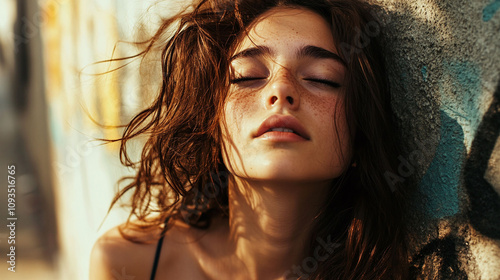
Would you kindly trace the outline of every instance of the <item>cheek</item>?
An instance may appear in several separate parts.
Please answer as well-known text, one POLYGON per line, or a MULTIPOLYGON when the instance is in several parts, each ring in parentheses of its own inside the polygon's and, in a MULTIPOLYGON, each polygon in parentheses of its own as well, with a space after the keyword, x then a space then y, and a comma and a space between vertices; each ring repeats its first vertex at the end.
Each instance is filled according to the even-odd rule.
POLYGON ((225 133, 226 137, 234 138, 243 132, 244 125, 253 114, 255 105, 257 107, 257 102, 249 95, 245 96, 236 94, 233 94, 228 97, 224 109, 224 115, 226 123, 226 129, 225 133))
POLYGON ((246 97, 236 94, 229 95, 224 106, 223 117, 220 124, 222 132, 222 156, 223 162, 228 170, 232 174, 240 174, 243 167, 241 166, 243 153, 245 150, 246 141, 245 137, 249 132, 248 126, 250 119, 255 113, 256 100, 252 100, 251 97, 246 97))
POLYGON ((335 125, 340 134, 340 132, 346 125, 346 121, 344 105, 343 98, 340 96, 324 96, 320 97, 313 97, 306 101, 312 113, 312 116, 317 124, 324 127, 325 133, 329 132, 335 134, 335 125))
POLYGON ((319 127, 320 131, 324 131, 322 137, 324 141, 323 144, 324 149, 331 152, 327 153, 332 160, 332 165, 339 166, 343 169, 350 161, 351 157, 351 141, 347 124, 344 105, 344 99, 338 96, 334 98, 331 97, 318 100, 311 105, 314 113, 314 117, 319 127))

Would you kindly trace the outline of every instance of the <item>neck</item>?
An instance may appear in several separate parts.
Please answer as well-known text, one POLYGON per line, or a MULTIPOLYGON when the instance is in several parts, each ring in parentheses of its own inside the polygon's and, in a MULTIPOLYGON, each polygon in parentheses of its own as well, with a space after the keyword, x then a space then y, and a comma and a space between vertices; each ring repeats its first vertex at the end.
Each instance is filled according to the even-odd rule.
POLYGON ((291 269, 295 265, 301 263, 306 254, 313 224, 325 199, 330 185, 329 182, 304 183, 290 182, 273 182, 251 181, 231 176, 229 182, 229 221, 230 239, 236 255, 246 268, 251 279, 276 278, 283 276, 284 272, 291 269))

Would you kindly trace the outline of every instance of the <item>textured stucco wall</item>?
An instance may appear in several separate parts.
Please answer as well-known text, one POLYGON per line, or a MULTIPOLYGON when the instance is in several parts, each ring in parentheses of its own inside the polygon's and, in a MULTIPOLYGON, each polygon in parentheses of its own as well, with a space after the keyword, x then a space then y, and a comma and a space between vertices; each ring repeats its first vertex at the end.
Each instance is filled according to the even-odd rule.
POLYGON ((412 243, 412 279, 500 279, 500 42, 500 0, 465 1, 447 0, 424 0, 412 1, 371 0, 370 3, 378 5, 376 13, 382 24, 381 34, 374 25, 361 32, 359 48, 374 36, 382 36, 393 96, 393 107, 400 121, 401 133, 406 145, 405 153, 400 157, 401 164, 398 177, 407 182, 416 184, 418 190, 413 194, 410 221, 415 236, 412 243))

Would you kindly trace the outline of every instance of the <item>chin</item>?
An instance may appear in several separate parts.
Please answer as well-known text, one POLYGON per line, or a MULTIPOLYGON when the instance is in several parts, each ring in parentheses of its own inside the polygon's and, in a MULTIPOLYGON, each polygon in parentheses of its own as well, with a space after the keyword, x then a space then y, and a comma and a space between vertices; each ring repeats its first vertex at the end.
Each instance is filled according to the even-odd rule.
POLYGON ((267 181, 271 182, 294 183, 309 183, 330 181, 341 175, 341 171, 331 170, 325 170, 325 167, 321 168, 316 168, 312 165, 302 162, 305 164, 294 164, 281 162, 276 164, 262 165, 254 166, 245 172, 242 170, 234 170, 231 173, 243 179, 259 181, 262 182, 267 181))
POLYGON ((235 176, 247 180, 263 181, 286 182, 292 183, 323 182, 334 179, 340 176, 344 170, 343 166, 334 164, 334 161, 327 165, 313 156, 293 155, 285 153, 281 152, 265 156, 261 155, 252 157, 246 157, 246 160, 232 158, 229 162, 236 164, 232 165, 228 165, 228 157, 224 160, 229 172, 235 176))

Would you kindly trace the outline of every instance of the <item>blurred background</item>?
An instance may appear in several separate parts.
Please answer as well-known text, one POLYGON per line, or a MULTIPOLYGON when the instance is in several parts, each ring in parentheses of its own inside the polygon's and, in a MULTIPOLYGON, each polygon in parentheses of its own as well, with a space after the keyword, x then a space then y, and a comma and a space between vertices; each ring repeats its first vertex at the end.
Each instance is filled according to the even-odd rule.
POLYGON ((121 136, 121 129, 104 129, 92 121, 109 126, 123 124, 144 105, 157 82, 150 81, 154 67, 149 68, 147 75, 140 69, 138 60, 132 61, 124 70, 98 75, 121 65, 106 63, 94 64, 99 61, 136 54, 138 50, 133 44, 118 41, 137 41, 147 37, 162 17, 185 6, 182 1, 161 4, 156 1, 132 0, 123 1, 113 0, 0 0, 0 166, 3 178, 7 176, 7 166, 15 165, 16 205, 15 209, 16 225, 15 245, 16 273, 8 272, 7 254, 11 245, 7 243, 10 232, 7 226, 7 185, 3 183, 0 189, 0 261, 0 279, 88 279, 89 254, 93 244, 98 236, 110 228, 124 221, 128 213, 118 207, 105 219, 112 198, 117 188, 117 179, 132 172, 121 166, 118 155, 118 144, 103 145, 97 138, 111 139, 121 136))

